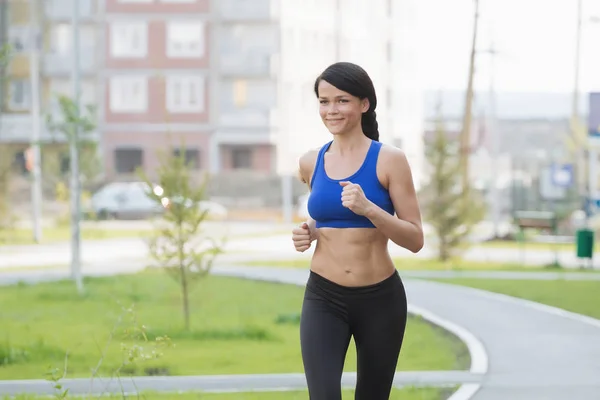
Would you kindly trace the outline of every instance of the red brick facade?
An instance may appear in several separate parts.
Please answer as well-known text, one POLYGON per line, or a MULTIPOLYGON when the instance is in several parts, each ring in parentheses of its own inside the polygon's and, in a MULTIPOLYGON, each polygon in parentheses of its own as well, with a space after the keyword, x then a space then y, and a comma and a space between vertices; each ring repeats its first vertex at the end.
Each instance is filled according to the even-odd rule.
MULTIPOLYGON (((117 152, 122 157, 125 150, 135 150, 137 160, 141 151, 141 166, 150 173, 158 166, 157 151, 179 145, 183 139, 187 148, 198 152, 198 161, 200 169, 208 169, 211 164, 211 136, 217 121, 211 121, 211 106, 210 85, 211 79, 210 56, 217 53, 211 47, 210 0, 181 1, 169 0, 130 1, 124 0, 106 0, 106 14, 104 62, 104 130, 102 138, 105 167, 109 179, 128 174, 118 170, 117 152), (196 21, 203 24, 202 31, 203 42, 201 56, 174 57, 168 55, 168 23, 196 21), (199 79, 203 78, 203 105, 192 110, 169 112, 167 78, 187 75, 199 79), (112 23, 126 25, 130 22, 134 24, 141 22, 144 28, 145 51, 118 57, 114 56, 112 23), (127 109, 128 97, 119 101, 126 109, 115 109, 111 108, 112 79, 126 79, 131 76, 144 80, 143 91, 147 97, 143 105, 134 110, 127 109), (169 131, 169 124, 174 127, 169 131)), ((219 170, 230 170, 240 163, 255 170, 267 172, 271 171, 273 148, 268 145, 246 145, 240 155, 239 146, 221 146, 213 156, 218 158, 219 170)), ((189 88, 185 85, 180 85, 180 94, 189 88)), ((139 34, 136 41, 140 43, 139 34)), ((140 90, 136 85, 136 93, 140 90)))

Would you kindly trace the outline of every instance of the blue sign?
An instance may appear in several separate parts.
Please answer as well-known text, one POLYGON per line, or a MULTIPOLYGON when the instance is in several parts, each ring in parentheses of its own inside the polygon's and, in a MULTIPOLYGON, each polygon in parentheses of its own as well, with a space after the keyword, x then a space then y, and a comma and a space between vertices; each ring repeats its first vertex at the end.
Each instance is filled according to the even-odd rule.
POLYGON ((587 217, 591 217, 595 215, 597 210, 600 209, 600 199, 591 199, 587 198, 584 205, 585 207, 585 212, 587 217))
POLYGON ((551 168, 551 180, 553 185, 557 187, 566 188, 572 186, 574 182, 574 171, 573 164, 553 164, 551 168))

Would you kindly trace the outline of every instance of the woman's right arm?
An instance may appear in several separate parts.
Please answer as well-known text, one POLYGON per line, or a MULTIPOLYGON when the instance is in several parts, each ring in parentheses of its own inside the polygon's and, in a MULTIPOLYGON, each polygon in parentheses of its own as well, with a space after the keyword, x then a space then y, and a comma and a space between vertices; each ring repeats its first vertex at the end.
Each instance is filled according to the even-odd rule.
MULTIPOLYGON (((310 192, 311 189, 311 179, 313 174, 317 159, 318 155, 318 149, 316 150, 311 150, 302 155, 299 160, 299 176, 302 182, 306 184, 310 192)), ((306 222, 309 227, 309 231, 313 240, 318 239, 318 229, 316 229, 316 221, 309 216, 306 222)))

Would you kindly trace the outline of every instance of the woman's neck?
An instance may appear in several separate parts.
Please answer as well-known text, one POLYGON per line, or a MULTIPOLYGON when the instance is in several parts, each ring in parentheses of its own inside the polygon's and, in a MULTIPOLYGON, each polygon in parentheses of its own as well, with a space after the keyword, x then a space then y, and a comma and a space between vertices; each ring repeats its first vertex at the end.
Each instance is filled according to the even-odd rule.
POLYGON ((361 129, 357 131, 359 132, 354 132, 346 134, 334 136, 332 146, 334 151, 342 155, 355 152, 357 150, 364 149, 365 146, 371 142, 371 139, 365 136, 361 129))

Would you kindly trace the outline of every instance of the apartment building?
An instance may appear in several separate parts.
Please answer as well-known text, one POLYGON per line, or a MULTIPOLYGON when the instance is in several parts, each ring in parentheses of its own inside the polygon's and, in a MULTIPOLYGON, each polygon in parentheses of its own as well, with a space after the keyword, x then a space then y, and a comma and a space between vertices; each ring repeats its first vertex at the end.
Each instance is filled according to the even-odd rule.
POLYGON ((331 138, 318 117, 318 103, 313 91, 314 80, 325 67, 339 59, 361 64, 373 78, 378 95, 377 111, 382 141, 404 147, 409 157, 418 183, 422 168, 422 99, 417 75, 416 26, 416 0, 375 0, 368 2, 357 0, 308 0, 300 2, 276 0, 224 0, 218 2, 218 20, 215 35, 218 39, 220 89, 214 96, 219 111, 212 143, 213 147, 211 169, 216 172, 222 167, 218 157, 237 160, 233 165, 249 165, 253 168, 284 174, 296 174, 298 156, 307 150, 321 145, 331 138), (402 29, 397 28, 398 23, 405 24, 402 29))
POLYGON ((17 154, 17 163, 24 169, 24 161, 23 152, 29 142, 29 133, 31 128, 29 116, 31 101, 30 70, 29 52, 32 44, 29 28, 31 16, 29 3, 25 1, 12 1, 0 2, 2 45, 8 44, 11 48, 11 57, 5 67, 0 78, 2 93, 0 97, 0 143, 12 146, 17 154))
POLYGON ((110 176, 127 176, 140 167, 150 171, 157 167, 161 150, 179 152, 183 143, 187 159, 200 169, 205 169, 209 159, 209 142, 212 131, 211 122, 210 23, 211 16, 209 0, 105 0, 103 14, 104 27, 103 101, 102 141, 106 172, 110 176))
MULTIPOLYGON (((32 88, 32 62, 31 54, 34 49, 38 49, 37 67, 39 86, 39 98, 41 125, 40 138, 44 146, 44 159, 58 166, 64 172, 68 167, 68 151, 65 137, 59 133, 50 131, 44 122, 46 114, 57 113, 57 94, 73 96, 71 80, 72 60, 71 2, 62 0, 10 0, 0 2, 4 42, 10 45, 12 54, 2 80, 2 96, 0 120, 0 143, 7 143, 15 148, 17 165, 24 169, 24 152, 31 142, 33 125, 32 116, 33 93, 32 88), (35 25, 39 29, 36 37, 35 25)), ((81 49, 80 68, 82 79, 81 104, 95 104, 98 72, 95 56, 96 36, 95 0, 78 0, 80 15, 80 45, 81 49)))
MULTIPOLYGON (((330 136, 319 119, 318 104, 313 92, 314 79, 328 65, 340 59, 361 64, 372 76, 378 95, 377 113, 382 141, 400 146, 406 150, 417 176, 421 168, 419 164, 422 154, 422 112, 416 65, 414 0, 307 0, 302 2, 277 0, 80 0, 80 55, 82 83, 82 102, 97 104, 104 167, 108 179, 129 177, 138 166, 152 172, 158 166, 158 150, 179 152, 179 143, 185 143, 186 157, 200 169, 216 173, 238 170, 250 170, 265 174, 294 174, 300 154, 329 140, 330 136)), ((70 93, 70 73, 72 55, 70 19, 72 1, 48 0, 44 6, 45 48, 42 65, 44 101, 48 102, 49 93, 70 93)), ((22 85, 28 85, 27 73, 24 68, 22 85)), ((24 133, 29 129, 13 129, 24 133)))

